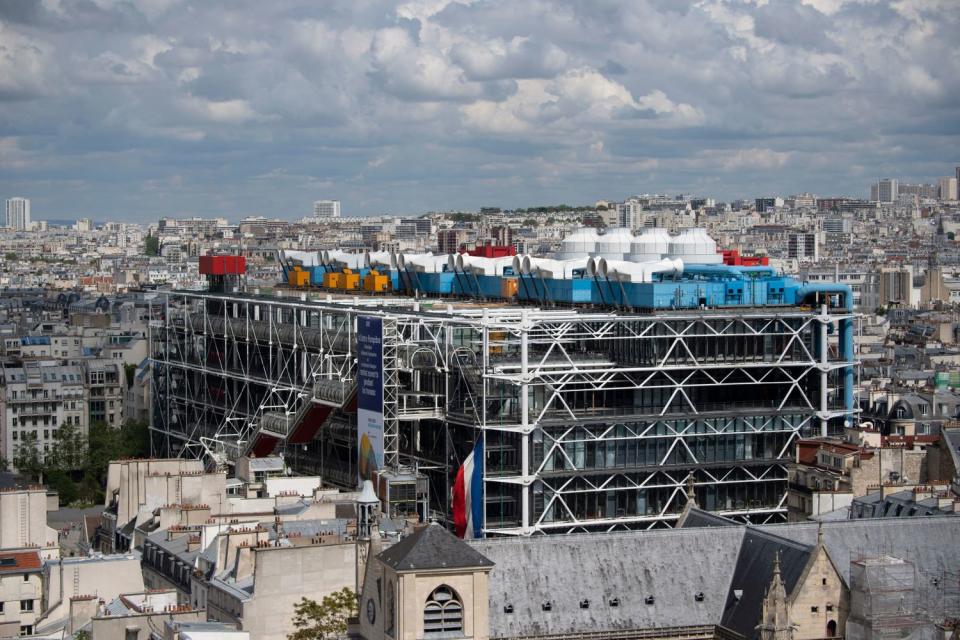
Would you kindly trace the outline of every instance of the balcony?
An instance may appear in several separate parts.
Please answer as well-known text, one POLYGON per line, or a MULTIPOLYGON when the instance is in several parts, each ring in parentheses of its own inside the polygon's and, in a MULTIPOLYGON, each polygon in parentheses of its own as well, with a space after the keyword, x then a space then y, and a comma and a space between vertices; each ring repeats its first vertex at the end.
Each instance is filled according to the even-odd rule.
POLYGON ((397 418, 401 420, 443 419, 444 411, 441 405, 443 398, 442 394, 422 392, 401 392, 398 397, 397 418))

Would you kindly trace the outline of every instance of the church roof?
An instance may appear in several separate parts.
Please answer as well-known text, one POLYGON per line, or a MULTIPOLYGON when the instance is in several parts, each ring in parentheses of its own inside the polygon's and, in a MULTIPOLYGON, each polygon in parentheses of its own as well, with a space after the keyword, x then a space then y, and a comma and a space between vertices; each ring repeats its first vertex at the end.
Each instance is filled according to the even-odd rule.
MULTIPOLYGON (((960 573, 960 555, 956 551, 956 541, 960 539, 960 519, 956 516, 929 516, 921 518, 873 518, 823 522, 824 546, 845 582, 849 584, 850 562, 861 558, 888 555, 900 558, 913 563, 919 572, 931 575, 946 573, 960 573)), ((815 544, 817 539, 817 522, 763 525, 765 531, 809 545, 815 544)))
POLYGON ((487 567, 492 567, 494 563, 479 552, 438 524, 430 524, 405 537, 379 554, 378 558, 385 564, 398 571, 440 569, 453 569, 487 567))
POLYGON ((687 506, 677 523, 677 528, 720 527, 741 526, 741 523, 711 512, 703 510, 692 504, 687 506))
POLYGON ((496 562, 489 581, 490 638, 609 632, 679 626, 717 625, 721 619, 744 528, 735 526, 722 528, 547 536, 531 538, 471 540, 471 546, 496 562))
POLYGON ((758 636, 755 628, 761 614, 763 600, 772 578, 775 560, 779 552, 781 578, 787 594, 792 593, 810 557, 813 547, 749 526, 745 530, 742 544, 739 551, 722 620, 723 626, 750 638, 758 636))
MULTIPOLYGON (((489 586, 490 638, 551 635, 575 637, 581 634, 689 626, 723 626, 752 639, 761 616, 763 598, 772 577, 774 559, 779 552, 782 578, 787 595, 796 589, 817 542, 818 523, 720 526, 726 519, 702 514, 689 508, 688 528, 617 533, 561 535, 460 541, 438 526, 423 528, 378 556, 398 570, 479 566, 491 568, 489 586), (701 519, 705 526, 691 526, 701 519)), ((836 568, 848 583, 850 560, 887 554, 913 563, 926 590, 938 602, 947 597, 944 584, 931 582, 929 576, 960 573, 960 558, 954 542, 960 535, 960 518, 935 516, 909 519, 870 519, 822 523, 824 548, 836 568)))

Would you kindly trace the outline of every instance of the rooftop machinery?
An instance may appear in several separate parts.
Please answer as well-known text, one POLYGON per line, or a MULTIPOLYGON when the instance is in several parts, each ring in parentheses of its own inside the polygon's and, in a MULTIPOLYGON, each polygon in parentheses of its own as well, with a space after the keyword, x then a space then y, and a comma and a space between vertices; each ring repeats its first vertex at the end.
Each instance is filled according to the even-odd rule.
POLYGON ((664 229, 649 229, 635 237, 627 229, 614 229, 598 236, 593 229, 582 229, 565 238, 556 259, 527 256, 485 257, 467 254, 442 255, 377 252, 362 255, 331 251, 315 253, 287 252, 279 257, 291 286, 306 289, 305 282, 334 291, 359 291, 523 302, 546 306, 586 305, 627 310, 671 309, 781 304, 795 304, 786 278, 781 277, 770 267, 761 265, 737 266, 722 264, 724 257, 703 229, 693 228, 671 237, 664 229), (378 286, 370 283, 373 276, 379 277, 378 286))

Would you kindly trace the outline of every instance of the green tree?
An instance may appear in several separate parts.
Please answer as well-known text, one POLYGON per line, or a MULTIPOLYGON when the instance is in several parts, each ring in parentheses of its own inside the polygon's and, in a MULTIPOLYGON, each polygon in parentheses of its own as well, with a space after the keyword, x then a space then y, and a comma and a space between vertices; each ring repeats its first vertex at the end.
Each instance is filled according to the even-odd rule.
POLYGON ((118 430, 102 422, 91 423, 88 434, 85 463, 83 469, 80 493, 85 500, 96 503, 102 500, 110 461, 124 458, 140 458, 148 456, 150 452, 149 428, 146 422, 128 421, 118 430))
POLYGON ((346 633, 348 618, 357 615, 357 602, 355 592, 348 588, 344 588, 323 598, 320 603, 307 598, 302 598, 300 602, 294 605, 295 616, 293 622, 296 631, 288 635, 288 640, 332 640, 343 637, 346 633))
POLYGON ((69 424, 62 424, 56 432, 54 448, 47 454, 44 463, 47 471, 58 470, 67 471, 82 470, 86 465, 86 457, 87 445, 82 434, 77 426, 69 424))
POLYGON ((113 428, 103 422, 97 421, 90 425, 88 435, 88 451, 87 462, 84 475, 91 476, 96 480, 105 479, 110 461, 126 457, 121 431, 113 428))
POLYGON ((42 477, 44 469, 36 434, 35 432, 22 432, 20 441, 15 448, 12 462, 18 473, 28 476, 33 480, 38 480, 42 481, 42 477))
POLYGON ((73 504, 81 498, 81 488, 71 475, 64 470, 55 468, 45 472, 45 483, 49 488, 57 493, 60 506, 65 506, 73 504))
POLYGON ((144 251, 146 256, 158 256, 160 253, 160 242, 158 237, 148 233, 144 241, 144 251))
POLYGON ((150 437, 149 426, 146 421, 137 421, 129 420, 121 427, 121 437, 124 449, 121 457, 136 458, 143 458, 150 456, 150 437))

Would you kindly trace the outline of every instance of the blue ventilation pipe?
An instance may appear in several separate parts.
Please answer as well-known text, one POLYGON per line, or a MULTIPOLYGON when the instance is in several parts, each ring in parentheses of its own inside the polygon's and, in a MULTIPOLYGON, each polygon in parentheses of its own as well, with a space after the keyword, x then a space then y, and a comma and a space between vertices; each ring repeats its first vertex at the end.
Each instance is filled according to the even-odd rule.
POLYGON ((686 274, 727 277, 737 279, 745 279, 746 276, 761 276, 774 277, 778 275, 775 268, 768 266, 743 266, 723 265, 689 264, 685 263, 683 271, 686 274))
MULTIPOLYGON (((836 295, 840 296, 840 303, 848 313, 853 313, 853 298, 852 289, 847 285, 835 283, 807 283, 797 289, 796 296, 797 303, 802 302, 808 295, 815 294, 836 295)), ((854 358, 854 333, 853 318, 839 320, 839 344, 841 353, 845 362, 852 362, 854 358)), ((852 423, 855 409, 854 392, 854 369, 852 365, 843 369, 844 383, 844 408, 847 414, 847 419, 852 423)), ((820 348, 826 348, 825 344, 820 348)))

